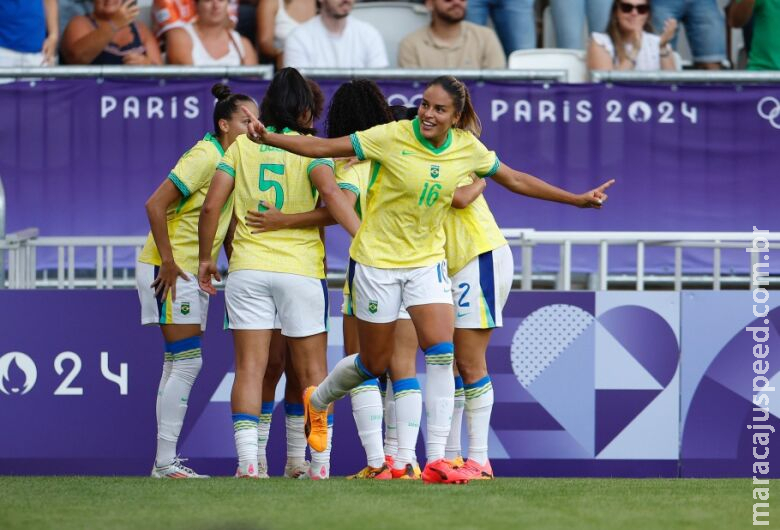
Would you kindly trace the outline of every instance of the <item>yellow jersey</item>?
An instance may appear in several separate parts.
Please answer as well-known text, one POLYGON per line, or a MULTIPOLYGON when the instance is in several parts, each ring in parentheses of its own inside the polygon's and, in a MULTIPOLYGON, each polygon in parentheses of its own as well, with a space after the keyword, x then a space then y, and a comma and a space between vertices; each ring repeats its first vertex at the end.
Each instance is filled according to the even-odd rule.
MULTIPOLYGON (((181 200, 167 210, 167 227, 173 254, 174 260, 182 270, 197 275, 199 262, 198 224, 201 209, 217 165, 224 153, 222 146, 212 134, 208 133, 179 159, 174 168, 167 177, 178 189, 182 195, 181 200)), ((232 196, 221 212, 213 249, 213 258, 216 259, 229 226, 232 209, 232 196)), ((151 231, 139 258, 141 262, 159 266, 161 259, 151 231)))
MULTIPOLYGON (((355 211, 359 219, 363 220, 363 213, 366 209, 368 190, 371 168, 373 163, 366 161, 355 163, 348 166, 349 160, 338 160, 335 164, 335 175, 339 188, 349 191, 356 195, 355 211)), ((343 293, 351 304, 349 284, 349 280, 347 277, 343 289, 343 293)), ((352 314, 351 309, 349 314, 352 314)))
MULTIPOLYGON (((291 214, 311 211, 317 206, 318 193, 308 177, 314 168, 323 164, 333 168, 333 160, 302 157, 275 147, 256 144, 242 134, 228 149, 217 167, 235 178, 234 199, 237 223, 233 241, 233 254, 230 261, 229 271, 244 270, 257 270, 296 274, 321 279, 325 278, 324 261, 324 249, 318 227, 287 229, 256 234, 246 224, 245 215, 250 210, 263 210, 260 200, 271 204, 284 213, 291 214)), ((298 133, 285 128, 283 134, 298 135, 298 133)))
MULTIPOLYGON (((478 198, 464 209, 451 208, 444 221, 445 243, 445 251, 448 267, 448 274, 452 276, 461 270, 472 260, 481 254, 501 247, 507 244, 491 212, 484 195, 480 194, 478 198)), ((473 183, 471 177, 467 176, 461 182, 459 187, 473 183)))
POLYGON ((350 255, 357 263, 378 268, 414 268, 432 265, 445 258, 443 222, 450 209, 454 191, 464 175, 474 173, 481 177, 491 177, 501 165, 494 152, 489 151, 471 132, 451 128, 444 143, 437 148, 421 135, 418 118, 380 125, 351 135, 352 146, 359 159, 372 161, 369 179, 370 192, 363 221, 350 249, 350 255))

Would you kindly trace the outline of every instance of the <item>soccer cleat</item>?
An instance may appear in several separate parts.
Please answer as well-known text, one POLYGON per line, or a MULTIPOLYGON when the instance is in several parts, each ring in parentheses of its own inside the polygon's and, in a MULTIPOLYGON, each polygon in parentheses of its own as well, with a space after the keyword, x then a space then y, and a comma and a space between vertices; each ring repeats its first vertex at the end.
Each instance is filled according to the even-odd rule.
POLYGON ((407 464, 401 469, 391 468, 392 479, 411 480, 418 480, 421 478, 421 474, 419 466, 411 464, 407 464))
POLYGON ((269 475, 266 467, 263 463, 259 462, 258 461, 257 468, 258 474, 258 478, 263 479, 269 478, 269 475))
POLYGON ((384 463, 390 468, 392 468, 393 467, 394 457, 390 455, 385 455, 384 463))
POLYGON ((329 471, 325 465, 320 465, 319 469, 315 469, 315 467, 310 465, 308 469, 300 478, 304 479, 317 480, 325 480, 329 479, 329 471))
POLYGON ((453 459, 451 459, 452 467, 456 468, 457 469, 463 467, 465 463, 463 457, 459 455, 453 459))
POLYGON ((459 470, 466 474, 470 480, 490 480, 494 479, 493 471, 488 459, 484 465, 481 465, 476 461, 472 459, 468 459, 463 466, 459 470))
POLYGON ((285 467, 284 474, 285 478, 299 479, 306 478, 305 475, 308 471, 310 466, 309 462, 304 460, 304 461, 297 463, 288 462, 285 467))
POLYGON ((250 463, 242 465, 240 463, 235 473, 235 478, 239 478, 260 479, 258 464, 254 462, 248 462, 250 463))
POLYGON ((367 466, 357 473, 346 477, 348 480, 355 479, 391 480, 393 477, 391 470, 386 464, 384 464, 378 468, 367 466))
POLYGON ((442 458, 431 462, 427 463, 421 475, 423 482, 427 484, 433 484, 437 483, 444 484, 466 484, 470 478, 460 469, 455 469, 450 461, 442 458))
POLYGON ((151 473, 152 478, 167 479, 183 479, 194 478, 198 479, 203 478, 209 478, 209 475, 201 475, 181 463, 187 459, 181 459, 177 457, 170 465, 159 467, 155 465, 151 473))
POLYGON ((319 411, 314 408, 310 403, 311 397, 316 388, 315 386, 310 386, 305 389, 303 396, 304 414, 304 428, 308 443, 311 448, 318 452, 326 451, 328 435, 327 410, 319 411))

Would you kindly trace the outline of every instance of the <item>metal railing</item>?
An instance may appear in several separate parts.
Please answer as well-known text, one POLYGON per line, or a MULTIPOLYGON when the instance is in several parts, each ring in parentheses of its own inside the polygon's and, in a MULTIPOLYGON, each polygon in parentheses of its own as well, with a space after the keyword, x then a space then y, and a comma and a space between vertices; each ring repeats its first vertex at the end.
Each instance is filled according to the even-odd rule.
MULTIPOLYGON (((580 289, 603 291, 612 288, 643 290, 649 287, 663 289, 682 290, 685 286, 718 290, 725 287, 750 287, 752 275, 759 253, 745 253, 745 274, 723 273, 721 251, 728 249, 744 249, 750 246, 755 235, 751 232, 607 232, 539 231, 531 229, 503 229, 503 233, 512 247, 520 249, 520 273, 516 276, 515 287, 527 290, 538 288, 552 288, 565 291, 580 289), (685 273, 683 266, 684 249, 709 249, 711 253, 710 273, 685 273), (652 248, 667 248, 673 256, 673 274, 646 271, 646 252, 652 248), (635 270, 629 273, 610 271, 609 258, 610 250, 617 247, 632 247, 636 260, 635 270), (598 250, 596 270, 578 275, 572 271, 572 256, 574 248, 590 247, 598 250), (544 245, 557 247, 560 258, 557 268, 544 270, 534 266, 534 249, 544 245)), ((133 265, 116 267, 115 256, 117 249, 130 249, 136 260, 146 240, 145 236, 37 237, 37 229, 28 229, 0 240, 0 255, 5 249, 9 254, 9 276, 8 287, 18 289, 53 288, 58 289, 92 288, 99 289, 130 288, 135 286, 133 265), (56 268, 38 267, 37 249, 56 249, 56 268), (89 257, 81 256, 81 264, 77 266, 76 251, 87 248, 89 257)), ((344 280, 344 271, 332 271, 327 275, 331 286, 340 286, 344 280)), ((760 234, 770 241, 780 241, 780 231, 760 234)), ((768 278, 770 286, 780 287, 780 276, 768 278)), ((770 250, 780 250, 780 243, 769 243, 770 250)))
POLYGON ((613 71, 591 71, 591 80, 595 83, 643 83, 676 84, 696 83, 745 85, 750 84, 780 84, 780 72, 738 71, 706 71, 702 70, 692 71, 613 71))
POLYGON ((46 67, 0 68, 0 78, 33 79, 84 78, 223 78, 252 78, 271 79, 273 75, 273 67, 269 65, 247 66, 138 66, 129 67, 125 66, 107 65, 105 66, 66 66, 46 67))

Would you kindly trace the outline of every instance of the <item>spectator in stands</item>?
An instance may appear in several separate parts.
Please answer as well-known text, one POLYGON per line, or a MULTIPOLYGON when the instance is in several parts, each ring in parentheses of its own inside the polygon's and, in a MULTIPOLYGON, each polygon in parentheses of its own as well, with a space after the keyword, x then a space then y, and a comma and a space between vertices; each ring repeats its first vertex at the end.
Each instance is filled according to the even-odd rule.
POLYGON ((531 49, 536 47, 536 25, 534 7, 534 0, 469 0, 469 5, 466 15, 467 21, 483 26, 487 25, 488 15, 492 21, 504 50, 506 56, 517 49, 531 49))
POLYGON ((294 67, 349 68, 384 68, 389 64, 383 39, 377 30, 369 24, 349 16, 354 4, 354 0, 320 0, 320 14, 299 26, 290 33, 285 44, 284 53, 284 65, 294 67))
POLYGON ((431 12, 431 22, 429 26, 420 29, 408 35, 401 41, 398 54, 399 66, 405 68, 455 68, 478 69, 501 69, 506 67, 506 59, 499 40, 492 29, 464 21, 467 4, 466 0, 427 0, 426 5, 431 12))
POLYGON ((32 67, 56 64, 57 43, 59 38, 58 17, 58 8, 56 0, 27 0, 23 1, 0 1, 0 67, 32 67))
MULTIPOLYGON (((661 27, 665 20, 672 18, 681 22, 685 27, 686 35, 690 45, 696 67, 703 69, 721 69, 721 61, 726 61, 726 50, 725 21, 724 16, 717 4, 717 0, 654 0, 652 23, 657 27, 661 27)), ((672 46, 676 48, 677 34, 671 41, 672 46)))
POLYGON ((281 68, 284 64, 283 53, 286 40, 290 33, 301 24, 309 20, 317 15, 317 0, 260 0, 257 12, 257 40, 260 53, 265 57, 273 61, 277 68, 281 68))
MULTIPOLYGON (((155 34, 161 41, 165 33, 169 30, 194 21, 197 15, 196 0, 154 0, 152 11, 153 27, 155 34)), ((230 0, 230 5, 229 10, 230 16, 231 28, 237 23, 238 19, 239 0, 230 0)))
POLYGON ((734 27, 743 27, 753 18, 753 29, 748 62, 748 70, 780 70, 780 0, 738 0, 731 5, 729 12, 729 24, 734 27))
POLYGON ((167 52, 167 64, 205 66, 236 66, 257 64, 257 56, 251 42, 233 29, 229 17, 227 0, 196 0, 196 20, 171 29, 166 32, 167 52))
POLYGON ((676 70, 674 55, 669 43, 673 36, 677 26, 675 19, 667 19, 664 24, 664 32, 660 37, 653 34, 649 0, 614 0, 606 33, 593 32, 587 55, 589 69, 595 70, 676 70))
POLYGON ((587 19, 588 30, 602 32, 606 30, 609 19, 612 0, 550 0, 550 8, 555 31, 557 48, 582 49, 585 44, 584 28, 587 19))
POLYGON ((59 0, 59 27, 60 35, 64 34, 65 29, 70 20, 76 16, 89 14, 93 11, 94 3, 92 0, 59 0))
POLYGON ((66 61, 71 64, 116 65, 161 65, 159 47, 154 36, 146 25, 136 20, 140 11, 134 0, 95 0, 93 13, 86 16, 76 16, 69 23, 63 35, 61 52, 66 61))

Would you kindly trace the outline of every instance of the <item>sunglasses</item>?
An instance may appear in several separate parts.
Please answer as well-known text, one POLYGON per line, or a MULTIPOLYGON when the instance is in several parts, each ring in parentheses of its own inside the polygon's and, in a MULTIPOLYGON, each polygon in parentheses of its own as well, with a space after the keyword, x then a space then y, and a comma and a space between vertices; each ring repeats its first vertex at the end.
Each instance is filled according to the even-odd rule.
POLYGON ((619 2, 619 7, 622 13, 629 14, 635 9, 639 15, 644 15, 649 13, 650 8, 648 4, 642 4, 638 5, 625 2, 619 2))

